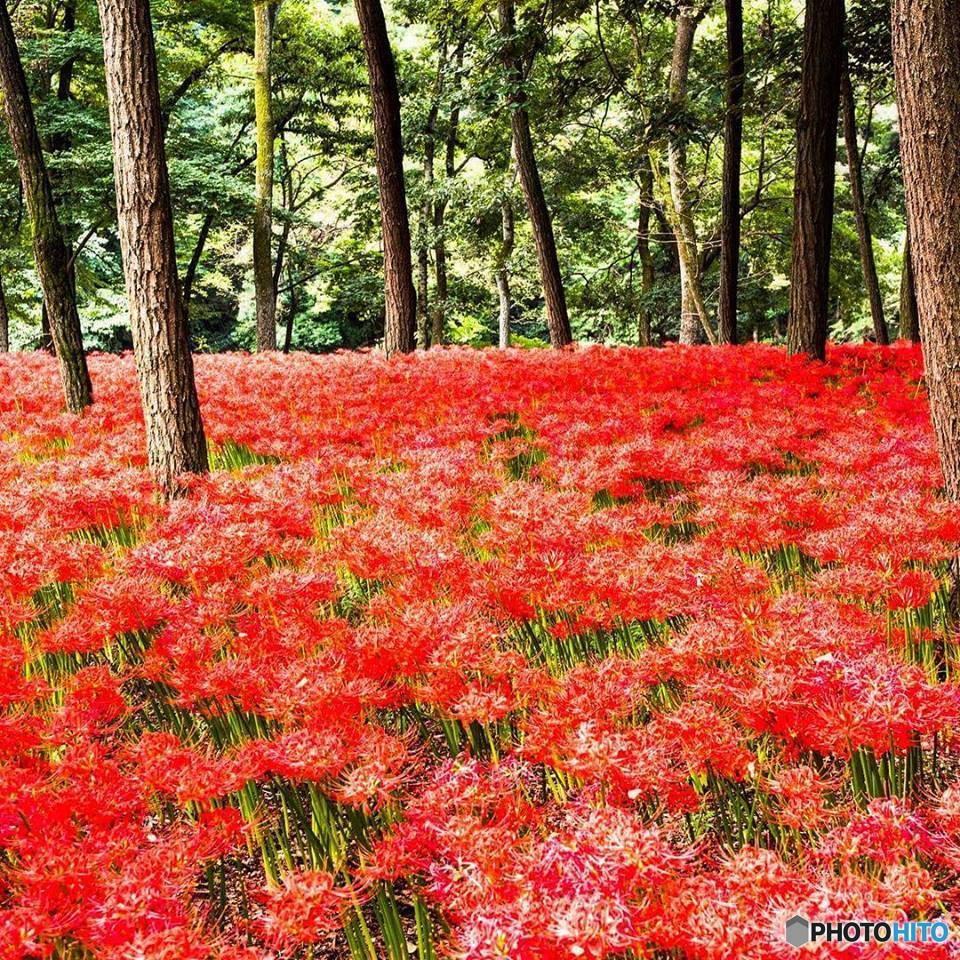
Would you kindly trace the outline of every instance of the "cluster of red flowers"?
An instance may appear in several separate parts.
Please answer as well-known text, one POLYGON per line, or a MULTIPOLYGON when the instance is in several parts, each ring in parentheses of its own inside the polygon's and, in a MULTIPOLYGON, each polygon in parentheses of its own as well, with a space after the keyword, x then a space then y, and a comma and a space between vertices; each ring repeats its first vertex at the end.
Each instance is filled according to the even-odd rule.
MULTIPOLYGON (((944 501, 916 348, 839 348, 818 365, 757 345, 734 349, 580 350, 565 353, 437 351, 387 361, 375 355, 199 357, 197 377, 215 470, 172 504, 159 499, 147 476, 132 359, 92 357, 97 404, 81 418, 59 412, 55 363, 44 355, 14 355, 0 366, 0 960, 264 960, 274 958, 525 960, 668 956, 714 960, 790 956, 782 922, 796 912, 815 919, 947 919, 960 904, 960 653, 950 615, 948 568, 960 540, 960 510, 944 501)), ((847 956, 910 956, 909 944, 850 947, 847 956)), ((923 947, 925 957, 952 956, 950 944, 923 947)))

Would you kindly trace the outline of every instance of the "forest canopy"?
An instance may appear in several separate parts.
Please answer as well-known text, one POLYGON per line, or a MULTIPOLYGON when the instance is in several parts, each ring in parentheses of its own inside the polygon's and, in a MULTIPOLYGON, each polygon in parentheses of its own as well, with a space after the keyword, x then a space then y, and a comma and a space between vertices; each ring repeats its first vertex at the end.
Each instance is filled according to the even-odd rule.
MULTIPOLYGON (((671 74, 679 9, 673 3, 608 0, 517 4, 514 47, 520 50, 516 77, 506 68, 497 8, 479 3, 404 1, 385 5, 398 79, 414 276, 421 302, 421 339, 481 346, 498 343, 499 284, 507 282, 510 329, 514 345, 546 343, 548 336, 535 244, 511 148, 511 118, 522 95, 553 227, 573 338, 614 344, 676 340, 681 334, 681 281, 669 181, 670 151, 682 149, 705 309, 714 318, 718 307, 727 53, 723 4, 690 7, 694 35, 684 95, 677 97, 671 74)), ((278 345, 312 352, 374 345, 383 338, 384 320, 383 256, 367 71, 354 5, 313 0, 285 0, 272 8, 271 90, 274 138, 271 245, 278 345)), ((163 0, 152 5, 179 271, 195 350, 254 349, 257 327, 253 262, 257 148, 254 7, 248 0, 163 0)), ((131 346, 116 216, 101 32, 94 0, 21 0, 10 8, 76 283, 86 348, 119 352, 131 346)), ((741 339, 784 340, 789 310, 796 130, 803 36, 802 5, 792 0, 749 0, 743 5, 744 67, 739 318, 741 339)), ((905 230, 887 5, 860 0, 847 7, 846 46, 861 187, 886 323, 897 328, 905 230)), ((41 289, 30 251, 31 235, 13 151, 5 131, 0 136, 0 274, 10 319, 10 346, 26 350, 44 344, 41 289)), ((830 338, 839 341, 875 336, 860 257, 849 161, 840 125, 830 272, 830 338)))

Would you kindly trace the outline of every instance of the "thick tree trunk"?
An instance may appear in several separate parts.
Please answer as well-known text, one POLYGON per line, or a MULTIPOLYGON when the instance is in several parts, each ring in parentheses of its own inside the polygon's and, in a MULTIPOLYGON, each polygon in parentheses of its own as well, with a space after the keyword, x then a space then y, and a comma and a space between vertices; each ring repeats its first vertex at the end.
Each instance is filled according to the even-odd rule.
MULTIPOLYGON (((669 186, 671 206, 671 225, 675 233, 680 270, 681 298, 680 342, 688 344, 697 343, 701 329, 711 344, 717 341, 710 323, 702 296, 700 262, 697 238, 687 179, 687 155, 684 131, 674 129, 670 131, 667 147, 669 186)), ((677 14, 675 38, 669 80, 669 94, 672 107, 679 112, 685 108, 687 100, 687 81, 698 17, 692 5, 682 3, 677 14)))
POLYGON ((504 65, 509 78, 510 90, 508 101, 510 107, 514 154, 533 233, 546 308, 547 322, 551 344, 558 349, 573 342, 550 212, 547 205, 537 165, 523 85, 523 69, 517 49, 514 0, 499 0, 499 21, 503 46, 504 65))
POLYGON ((253 251, 256 313, 256 345, 258 352, 276 350, 276 301, 273 277, 272 238, 275 130, 272 109, 271 61, 274 8, 271 0, 254 0, 254 82, 256 133, 255 204, 253 230, 253 251))
POLYGON ((9 316, 3 284, 2 274, 0 274, 0 352, 5 353, 9 351, 9 316))
POLYGON ((840 81, 843 58, 844 0, 806 0, 800 104, 796 141, 797 154, 795 181, 790 315, 788 326, 788 349, 791 354, 803 353, 824 360, 828 332, 830 255, 834 200, 834 189, 840 81))
POLYGON ((866 208, 862 177, 861 162, 856 125, 855 102, 848 64, 844 60, 841 78, 841 96, 845 147, 853 206, 858 236, 860 257, 864 283, 867 291, 876 342, 885 345, 890 343, 883 309, 883 303, 873 250, 871 229, 866 208))
POLYGON ((892 0, 892 41, 911 261, 916 283, 916 294, 931 415, 939 449, 947 493, 952 500, 960 500, 960 21, 954 0, 892 0))
POLYGON ((638 346, 652 346, 651 313, 646 301, 652 291, 655 279, 653 258, 650 246, 650 219, 654 201, 653 192, 653 175, 648 156, 644 155, 644 164, 640 172, 640 187, 637 242, 638 257, 641 268, 641 303, 637 311, 638 327, 638 346))
POLYGON ((512 302, 509 279, 509 265, 515 242, 515 232, 513 207, 509 194, 505 193, 501 202, 502 232, 502 241, 497 259, 496 280, 498 295, 498 344, 500 349, 507 349, 510 345, 511 332, 510 327, 512 302))
POLYGON ((415 346, 416 320, 416 298, 412 275, 410 231, 404 181, 400 105, 394 60, 380 0, 355 0, 368 68, 377 170, 379 183, 381 220, 383 237, 386 311, 384 343, 387 354, 412 351, 415 346))
POLYGON ((113 144, 118 223, 134 347, 145 424, 149 466, 156 481, 170 496, 181 492, 180 479, 184 474, 207 471, 207 453, 194 378, 194 370, 176 263, 172 216, 149 0, 98 0, 103 37, 106 80, 113 144))
POLYGON ((720 274, 718 322, 720 342, 734 344, 738 342, 737 324, 741 213, 740 208, 740 186, 742 149, 744 76, 745 75, 742 0, 725 0, 727 57, 726 110, 725 114, 721 233, 720 274))
POLYGON ((64 241, 13 29, 5 0, 0 0, 0 82, 11 141, 17 160, 25 198, 32 226, 34 253, 52 338, 58 359, 66 406, 70 411, 78 412, 91 403, 92 389, 85 357, 69 255, 64 241))
POLYGON ((904 246, 899 302, 899 334, 901 339, 908 340, 913 343, 921 343, 921 338, 919 320, 910 249, 909 230, 904 246))

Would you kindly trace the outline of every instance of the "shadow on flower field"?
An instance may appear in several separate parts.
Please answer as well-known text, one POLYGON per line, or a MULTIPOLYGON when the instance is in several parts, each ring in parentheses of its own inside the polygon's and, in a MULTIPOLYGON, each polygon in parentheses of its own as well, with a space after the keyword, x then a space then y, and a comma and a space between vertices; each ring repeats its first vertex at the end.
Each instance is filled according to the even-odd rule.
MULTIPOLYGON (((915 348, 835 348, 824 366, 789 359, 771 347, 547 352, 438 351, 386 361, 374 355, 197 357, 197 378, 216 471, 170 506, 158 500, 146 474, 132 359, 92 357, 97 404, 82 418, 60 413, 55 363, 44 355, 14 355, 1 360, 2 660, 0 664, 0 959, 177 960, 296 958, 531 960, 614 957, 747 958, 797 956, 784 939, 784 918, 948 919, 959 898, 960 787, 957 783, 958 651, 948 618, 945 566, 960 540, 960 513, 937 496, 941 480, 915 348)), ((843 956, 956 956, 950 945, 849 947, 843 956)))

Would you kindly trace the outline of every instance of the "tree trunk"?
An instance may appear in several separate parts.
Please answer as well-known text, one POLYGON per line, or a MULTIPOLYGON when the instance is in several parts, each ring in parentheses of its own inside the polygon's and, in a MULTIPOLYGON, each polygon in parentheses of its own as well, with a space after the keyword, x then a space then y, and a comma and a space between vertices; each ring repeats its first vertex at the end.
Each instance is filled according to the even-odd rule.
POLYGON ((193 288, 200 262, 214 218, 214 214, 209 212, 204 217, 193 252, 183 279, 182 289, 183 306, 185 318, 189 318, 189 314, 193 288))
POLYGON ((274 176, 274 152, 275 130, 272 112, 271 58, 274 9, 271 0, 254 0, 254 80, 256 135, 255 204, 253 230, 253 250, 256 316, 256 347, 259 352, 276 350, 276 300, 274 291, 272 249, 272 215, 274 176))
MULTIPOLYGON (((457 172, 455 164, 457 139, 459 127, 460 109, 459 103, 452 107, 449 117, 445 141, 445 174, 444 193, 434 201, 434 245, 436 288, 436 300, 432 313, 432 344, 438 346, 443 343, 445 332, 448 292, 448 281, 445 236, 445 215, 451 183, 457 172)), ((455 89, 459 90, 465 50, 465 40, 457 46, 456 56, 455 89)))
POLYGON ((738 342, 737 324, 741 213, 740 208, 740 185, 742 148, 744 79, 745 75, 742 0, 725 0, 727 57, 726 110, 725 114, 721 232, 720 276, 718 320, 720 342, 734 344, 738 342))
POLYGON ((908 229, 904 246, 899 303, 899 334, 901 339, 908 340, 913 343, 920 343, 921 339, 913 272, 911 260, 909 233, 908 229))
POLYGON ((931 415, 942 462, 946 491, 951 500, 960 500, 960 21, 954 0, 892 0, 892 41, 911 261, 916 283, 915 287, 931 415))
MULTIPOLYGON (((71 98, 71 90, 75 63, 75 59, 71 57, 63 63, 59 71, 57 81, 57 100, 61 103, 67 103, 71 98)), ((76 0, 66 0, 63 13, 62 28, 63 32, 69 36, 73 33, 76 27, 76 0)), ((52 152, 57 153, 70 148, 72 138, 67 130, 53 135, 50 144, 52 152)))
POLYGON ((383 237, 386 311, 384 342, 387 355, 412 351, 415 346, 416 320, 416 298, 412 276, 410 229, 404 183, 400 104, 394 60, 380 0, 355 0, 368 68, 383 237))
MULTIPOLYGON (((687 157, 685 134, 682 130, 671 129, 667 145, 669 188, 671 207, 671 224, 675 234, 680 268, 681 306, 680 343, 697 343, 701 328, 710 343, 716 343, 716 336, 711 327, 702 295, 700 263, 695 223, 691 206, 687 178, 687 157)), ((682 4, 677 13, 675 38, 669 80, 670 103, 676 112, 684 111, 687 101, 687 80, 698 18, 692 5, 682 4)))
POLYGON ((430 345, 429 278, 429 268, 428 225, 432 218, 429 200, 425 199, 421 205, 417 244, 417 282, 416 295, 417 329, 416 337, 418 349, 428 349, 430 345))
POLYGON ((3 284, 2 274, 0 274, 0 352, 5 353, 9 351, 9 316, 3 284))
POLYGON ((648 156, 644 155, 645 162, 640 173, 640 190, 637 239, 638 255, 641 267, 641 302, 638 308, 638 346, 652 346, 652 335, 650 309, 646 301, 652 291, 655 279, 653 258, 650 246, 650 221, 653 204, 653 175, 648 156))
POLYGON ((840 82, 843 59, 844 0, 807 0, 801 78, 800 108, 797 127, 790 313, 788 328, 788 349, 791 354, 804 353, 821 360, 825 358, 829 305, 829 277, 840 82))
POLYGON ((103 37, 107 94, 112 132, 118 223, 133 341, 145 423, 148 459, 155 480, 169 496, 182 492, 180 478, 185 474, 207 471, 207 453, 194 377, 194 369, 178 277, 154 42, 148 0, 98 0, 103 37))
POLYGON ((857 230, 862 271, 869 302, 875 337, 878 344, 887 345, 889 340, 884 314, 882 298, 872 245, 872 235, 864 197, 861 163, 856 124, 855 102, 848 64, 844 59, 841 77, 841 93, 844 137, 850 185, 857 230))
POLYGON ((501 201, 502 231, 502 241, 497 259, 496 281, 499 307, 498 315, 499 349, 506 349, 510 347, 511 295, 509 277, 509 264, 514 248, 515 234, 513 206, 509 195, 506 191, 501 201))
POLYGON ((533 233, 546 308, 548 330, 552 346, 558 348, 572 343, 572 336, 550 212, 547 205, 537 165, 523 86, 524 72, 517 46, 514 0, 499 0, 499 21, 503 44, 503 55, 511 89, 508 98, 510 110, 514 153, 533 233))
POLYGON ((34 253, 52 338, 55 345, 67 409, 77 413, 92 402, 92 389, 85 357, 70 260, 59 221, 20 57, 5 0, 0 0, 0 82, 11 140, 18 164, 26 202, 32 225, 34 253))
POLYGON ((282 350, 283 354, 289 354, 291 348, 294 323, 296 314, 299 308, 299 304, 298 287, 295 280, 292 267, 288 267, 288 280, 290 291, 290 301, 288 305, 287 321, 285 328, 282 350))
POLYGON ((417 288, 417 346, 424 350, 430 346, 431 322, 429 306, 429 259, 430 231, 434 218, 434 207, 433 196, 435 176, 436 128, 446 55, 446 49, 444 45, 438 64, 433 95, 424 130, 423 194, 419 214, 417 246, 418 277, 417 288))

